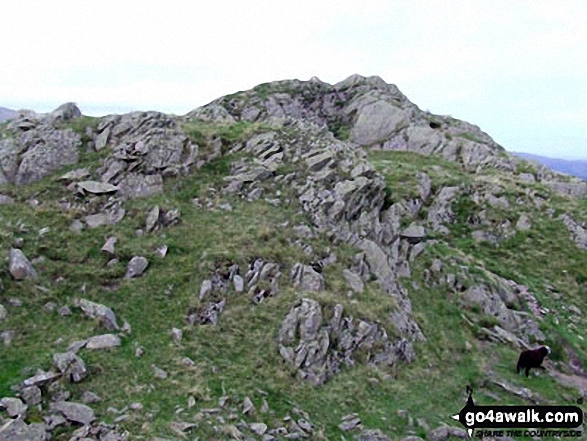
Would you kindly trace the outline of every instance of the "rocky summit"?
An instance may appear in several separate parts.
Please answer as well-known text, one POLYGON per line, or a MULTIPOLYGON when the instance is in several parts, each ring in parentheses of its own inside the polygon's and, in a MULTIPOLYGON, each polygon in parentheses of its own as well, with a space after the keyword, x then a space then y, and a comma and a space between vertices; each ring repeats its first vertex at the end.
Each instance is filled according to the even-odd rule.
POLYGON ((352 76, 332 86, 315 78, 267 83, 218 99, 181 117, 145 111, 95 118, 85 115, 71 102, 46 115, 20 110, 0 125, 0 242, 4 265, 0 270, 0 440, 340 440, 449 440, 468 436, 450 417, 465 405, 469 385, 478 404, 574 404, 587 394, 587 318, 587 182, 512 156, 476 125, 421 110, 394 86, 377 77, 352 76), (542 371, 527 377, 515 374, 519 351, 542 345, 552 348, 542 371))

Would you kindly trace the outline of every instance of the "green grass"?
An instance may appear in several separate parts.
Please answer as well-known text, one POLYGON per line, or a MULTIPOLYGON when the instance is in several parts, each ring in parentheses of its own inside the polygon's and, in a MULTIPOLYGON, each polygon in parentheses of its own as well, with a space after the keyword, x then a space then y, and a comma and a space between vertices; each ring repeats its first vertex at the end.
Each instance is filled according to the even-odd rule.
MULTIPOLYGON (((166 179, 164 194, 125 202, 126 216, 119 224, 71 234, 69 224, 83 213, 63 211, 56 201, 75 198, 56 177, 68 170, 86 165, 93 171, 104 153, 83 154, 81 163, 36 183, 21 187, 4 187, 1 192, 16 197, 16 205, 0 205, 0 258, 3 262, 15 237, 24 238, 23 252, 31 259, 43 255, 46 261, 36 264, 40 277, 36 282, 13 282, 5 264, 0 273, 4 286, 0 301, 9 311, 1 329, 17 331, 14 342, 0 350, 0 396, 13 395, 11 388, 39 368, 50 368, 52 353, 64 351, 72 341, 106 332, 74 307, 71 318, 43 310, 48 301, 71 306, 75 297, 83 297, 111 306, 120 321, 128 320, 133 332, 114 350, 80 353, 91 373, 80 385, 64 385, 77 401, 89 389, 105 399, 94 406, 99 419, 111 422, 117 415, 107 412, 109 406, 120 409, 135 401, 143 404, 144 410, 132 413, 121 426, 137 438, 176 437, 168 425, 173 421, 200 421, 196 435, 208 440, 219 436, 199 415, 200 409, 216 407, 221 396, 228 395, 232 403, 219 414, 229 421, 230 407, 240 408, 243 399, 249 396, 259 410, 264 396, 273 413, 239 417, 249 423, 262 421, 275 428, 297 407, 309 413, 323 439, 349 438, 339 428, 342 416, 357 411, 365 427, 396 436, 412 431, 425 438, 425 429, 410 426, 398 411, 405 410, 414 420, 423 419, 432 428, 453 423, 449 416, 460 410, 466 399, 465 386, 473 386, 478 403, 523 404, 520 399, 490 384, 490 378, 498 378, 539 393, 545 400, 564 405, 575 394, 545 375, 528 379, 515 374, 516 349, 478 340, 480 326, 492 325, 491 319, 460 307, 457 294, 443 286, 427 285, 422 274, 437 257, 455 274, 466 261, 471 279, 488 281, 487 270, 526 285, 551 312, 542 325, 555 359, 565 360, 564 346, 571 346, 586 363, 587 346, 569 326, 569 315, 545 288, 546 283, 564 295, 564 304, 585 308, 587 253, 576 250, 563 224, 540 209, 528 206, 499 211, 477 206, 469 193, 451 206, 457 217, 448 234, 411 265, 413 277, 399 281, 409 290, 414 316, 428 340, 416 344, 417 360, 409 365, 372 367, 358 361, 318 388, 299 380, 279 355, 277 337, 283 319, 300 296, 310 296, 322 304, 326 316, 336 303, 344 306, 345 316, 377 322, 393 340, 395 331, 389 315, 396 306, 388 295, 381 293, 376 281, 367 282, 365 292, 350 297, 341 271, 351 267, 356 249, 346 243, 333 247, 324 234, 311 241, 316 256, 337 253, 337 262, 325 268, 326 291, 314 294, 298 293, 288 281, 294 263, 312 261, 294 241, 293 226, 309 222, 294 203, 273 207, 262 200, 250 202, 210 191, 223 185, 234 161, 247 157, 241 154, 218 157, 186 177, 166 179), (198 305, 199 284, 217 267, 237 262, 242 268, 257 257, 281 264, 280 294, 254 306, 246 295, 230 294, 218 326, 187 326, 184 321, 188 308, 198 305), (529 211, 534 225, 528 232, 518 232, 497 247, 471 240, 468 219, 482 208, 496 219, 516 220, 519 210, 529 211), (135 230, 144 229, 147 214, 154 205, 182 212, 180 224, 138 237, 135 230), (123 280, 127 263, 136 254, 150 259, 146 273, 138 279, 123 280), (107 267, 108 258, 99 250, 109 236, 116 236, 118 264, 107 267), (194 207, 192 198, 231 203, 232 212, 194 207), (181 343, 173 343, 169 333, 173 327, 182 328, 185 334, 181 343), (166 381, 153 377, 152 364, 169 372, 166 381), (158 258, 155 249, 164 244, 170 248, 165 259, 158 258), (14 296, 22 300, 23 307, 13 307, 7 301, 14 296), (25 201, 36 197, 42 204, 34 208, 25 201), (133 355, 138 345, 146 350, 141 358, 133 355), (189 356, 196 364, 190 367, 180 361, 189 356), (197 401, 192 409, 186 408, 189 396, 197 401), (45 235, 37 234, 44 227, 51 228, 45 235)), ((525 194, 514 180, 497 174, 474 175, 441 158, 410 153, 373 151, 368 156, 384 177, 390 202, 416 197, 417 173, 428 173, 434 195, 444 186, 460 185, 471 193, 498 178, 510 202, 525 194)), ((205 150, 216 136, 228 147, 268 128, 249 122, 223 125, 191 121, 183 127, 187 135, 205 150)), ((587 219, 587 202, 551 197, 550 206, 579 220, 587 219)), ((78 123, 74 130, 83 131, 93 120, 78 123)), ((65 430, 54 439, 69 439, 70 431, 65 430)), ((291 189, 281 188, 284 198, 292 198, 291 189)), ((287 164, 276 173, 294 172, 287 164)), ((417 220, 425 220, 426 205, 417 220)), ((586 323, 576 325, 582 333, 586 323)))

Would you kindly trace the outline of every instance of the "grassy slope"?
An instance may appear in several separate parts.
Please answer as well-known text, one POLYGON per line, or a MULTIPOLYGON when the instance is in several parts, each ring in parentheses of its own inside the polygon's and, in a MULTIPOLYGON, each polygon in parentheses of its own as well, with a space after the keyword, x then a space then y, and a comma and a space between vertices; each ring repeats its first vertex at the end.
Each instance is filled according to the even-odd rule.
MULTIPOLYGON (((418 361, 395 372, 359 365, 346 370, 318 389, 297 381, 279 356, 275 339, 282 320, 299 295, 286 285, 278 296, 254 307, 245 296, 231 298, 218 326, 184 327, 183 319, 188 308, 195 304, 201 282, 217 264, 236 261, 242 266, 255 257, 282 263, 285 281, 293 263, 307 259, 298 247, 290 244, 291 226, 304 221, 296 217, 294 208, 275 208, 261 201, 250 203, 227 199, 234 205, 234 212, 210 211, 194 207, 190 198, 209 195, 208 188, 229 173, 230 158, 217 159, 187 179, 167 181, 166 194, 127 203, 127 217, 117 225, 72 234, 68 228, 73 216, 60 209, 55 201, 70 193, 52 178, 21 188, 4 189, 19 200, 14 206, 0 206, 0 258, 4 258, 14 237, 24 237, 24 252, 29 258, 44 255, 38 283, 12 281, 4 267, 0 273, 6 289, 0 296, 10 315, 0 328, 16 330, 16 340, 0 352, 0 396, 11 395, 10 388, 28 376, 25 368, 49 368, 51 353, 64 351, 71 341, 105 332, 75 309, 70 318, 42 309, 47 301, 71 305, 85 284, 84 297, 106 304, 132 325, 132 333, 117 350, 81 353, 92 374, 81 385, 68 386, 75 401, 88 389, 106 399, 94 407, 101 418, 111 422, 117 415, 107 412, 108 407, 120 408, 138 400, 145 408, 121 424, 139 439, 153 435, 175 437, 168 427, 171 421, 197 421, 199 409, 215 407, 220 397, 228 394, 238 405, 248 395, 259 409, 264 392, 272 413, 242 417, 249 422, 263 421, 275 428, 294 407, 307 411, 326 439, 340 439, 340 417, 356 411, 367 428, 379 428, 390 434, 406 434, 409 424, 396 411, 407 410, 414 419, 422 418, 432 427, 451 422, 449 416, 460 410, 466 383, 480 388, 487 370, 520 386, 532 388, 546 398, 562 404, 564 396, 575 396, 559 387, 547 376, 527 380, 512 373, 516 351, 476 342, 475 331, 463 325, 461 312, 448 291, 428 288, 420 281, 420 289, 410 289, 414 312, 429 341, 418 345, 418 361), (181 210, 182 224, 138 237, 134 230, 144 227, 147 211, 154 205, 181 210), (122 280, 127 262, 135 254, 147 256, 151 264, 143 277, 132 281, 122 280), (119 264, 106 268, 107 257, 98 251, 107 237, 116 235, 119 264), (170 330, 174 327, 184 328, 184 338, 180 344, 171 343, 170 330), (153 364, 169 372, 167 380, 156 379, 151 370, 153 364), (170 249, 164 260, 155 256, 155 248, 165 243, 170 249), (25 201, 33 196, 44 203, 34 209, 25 201), (11 296, 23 300, 23 307, 8 306, 11 296), (146 348, 142 359, 134 356, 136 344, 146 348), (180 360, 186 356, 196 361, 193 367, 185 367, 180 360), (196 398, 196 407, 187 410, 188 396, 196 398), (48 225, 51 231, 39 237, 38 231, 48 225), (468 352, 465 342, 473 344, 468 352)), ((414 281, 436 254, 465 254, 485 264, 488 269, 531 287, 545 305, 552 306, 543 282, 551 284, 582 308, 585 294, 576 280, 585 280, 586 254, 576 251, 561 222, 541 217, 529 233, 519 233, 498 249, 476 244, 457 235, 450 237, 453 247, 432 248, 413 265, 414 281)), ((370 156, 385 175, 393 199, 408 196, 415 171, 426 171, 433 179, 433 188, 476 179, 460 171, 455 164, 405 153, 375 152, 370 156)), ((341 249, 338 264, 327 270, 328 291, 314 297, 328 304, 342 303, 355 317, 378 318, 387 326, 382 313, 386 300, 372 283, 356 303, 349 299, 340 273, 354 250, 341 249)), ((569 329, 564 315, 559 325, 547 323, 548 337, 562 336, 585 354, 586 346, 569 329)), ((488 404, 497 396, 510 405, 521 401, 496 389, 491 397, 480 391, 476 398, 488 404)), ((586 204, 557 199, 556 206, 586 216, 586 204)), ((210 440, 214 433, 207 422, 201 422, 197 433, 210 440)), ((320 238, 314 246, 319 250, 328 245, 320 238)), ((425 430, 415 425, 416 433, 424 437, 425 430)))

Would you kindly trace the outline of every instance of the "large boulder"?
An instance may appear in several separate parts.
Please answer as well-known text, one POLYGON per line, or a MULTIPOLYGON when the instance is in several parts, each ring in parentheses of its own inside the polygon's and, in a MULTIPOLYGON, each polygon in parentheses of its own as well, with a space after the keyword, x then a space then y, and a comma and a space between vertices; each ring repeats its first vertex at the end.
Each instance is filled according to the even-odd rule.
POLYGON ((9 270, 12 276, 16 280, 22 280, 29 279, 33 280, 37 279, 37 273, 31 263, 20 249, 11 248, 9 252, 9 270))

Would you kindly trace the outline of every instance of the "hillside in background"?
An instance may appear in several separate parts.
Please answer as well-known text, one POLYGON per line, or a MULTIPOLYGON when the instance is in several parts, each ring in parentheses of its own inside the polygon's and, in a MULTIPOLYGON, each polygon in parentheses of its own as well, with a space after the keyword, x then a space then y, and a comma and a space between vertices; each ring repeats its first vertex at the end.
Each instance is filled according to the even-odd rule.
POLYGON ((0 123, 16 116, 16 111, 14 111, 10 109, 2 107, 0 107, 0 123))
POLYGON ((586 394, 587 218, 587 183, 512 156, 478 127, 450 117, 423 112, 394 86, 377 77, 352 76, 334 86, 314 79, 273 82, 220 98, 180 118, 150 111, 95 118, 84 116, 74 104, 65 104, 48 115, 26 114, 0 126, 0 337, 0 435, 7 439, 54 440, 275 440, 294 439, 383 441, 392 439, 461 440, 468 434, 451 419, 467 402, 466 386, 472 386, 477 404, 574 404, 586 394), (544 370, 526 377, 515 372, 519 351, 545 344, 553 348, 544 370))
POLYGON ((568 160, 541 156, 527 153, 517 152, 512 152, 512 154, 525 159, 536 162, 554 170, 587 180, 587 160, 568 160))

